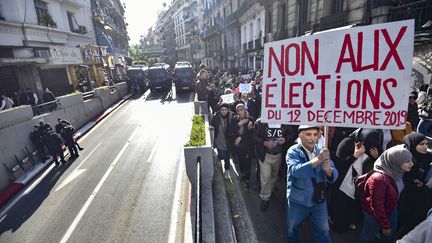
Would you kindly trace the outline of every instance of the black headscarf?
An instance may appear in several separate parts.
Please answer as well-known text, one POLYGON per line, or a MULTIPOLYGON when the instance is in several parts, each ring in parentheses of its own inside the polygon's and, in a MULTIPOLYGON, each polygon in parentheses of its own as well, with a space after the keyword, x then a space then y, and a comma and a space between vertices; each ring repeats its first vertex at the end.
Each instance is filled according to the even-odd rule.
POLYGON ((414 163, 427 163, 430 156, 426 154, 424 154, 417 152, 416 148, 418 144, 427 139, 426 136, 420 133, 412 132, 413 133, 404 136, 403 141, 404 144, 407 149, 412 153, 413 157, 414 163))
POLYGON ((354 138, 356 143, 360 142, 364 145, 365 149, 365 153, 370 157, 373 157, 370 153, 370 149, 372 148, 376 148, 379 152, 381 155, 382 141, 382 136, 383 136, 381 131, 377 129, 372 129, 360 128, 356 130, 349 136, 353 138, 354 138))

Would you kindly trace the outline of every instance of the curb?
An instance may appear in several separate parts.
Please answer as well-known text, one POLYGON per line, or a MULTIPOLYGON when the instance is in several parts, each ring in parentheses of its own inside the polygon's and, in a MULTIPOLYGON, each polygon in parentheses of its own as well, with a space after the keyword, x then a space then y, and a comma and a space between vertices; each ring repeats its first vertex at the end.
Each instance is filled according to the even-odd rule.
MULTIPOLYGON (((0 211, 7 203, 10 199, 14 196, 45 169, 47 167, 52 164, 53 161, 51 157, 50 159, 45 161, 45 163, 39 163, 35 164, 31 170, 27 171, 24 175, 17 179, 12 183, 4 190, 0 194, 0 211)), ((74 137, 77 141, 82 137, 101 121, 120 106, 128 100, 132 95, 130 94, 123 97, 112 105, 106 110, 97 116, 94 120, 87 123, 75 132, 74 137)), ((66 147, 63 145, 63 151, 66 151, 66 147)))

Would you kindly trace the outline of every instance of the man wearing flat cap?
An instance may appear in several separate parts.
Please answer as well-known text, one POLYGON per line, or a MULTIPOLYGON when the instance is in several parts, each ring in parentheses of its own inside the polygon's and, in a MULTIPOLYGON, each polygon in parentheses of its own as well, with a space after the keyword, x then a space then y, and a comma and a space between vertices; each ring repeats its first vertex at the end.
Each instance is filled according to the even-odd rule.
POLYGON ((315 241, 321 243, 328 242, 332 242, 329 230, 328 216, 326 200, 326 188, 328 183, 334 183, 338 177, 338 173, 333 163, 330 159, 330 154, 328 148, 318 149, 317 142, 320 128, 316 126, 302 125, 298 127, 300 143, 290 147, 286 155, 287 171, 287 214, 288 236, 289 242, 294 243, 298 243, 298 237, 299 229, 303 220, 309 216, 313 226, 315 241))

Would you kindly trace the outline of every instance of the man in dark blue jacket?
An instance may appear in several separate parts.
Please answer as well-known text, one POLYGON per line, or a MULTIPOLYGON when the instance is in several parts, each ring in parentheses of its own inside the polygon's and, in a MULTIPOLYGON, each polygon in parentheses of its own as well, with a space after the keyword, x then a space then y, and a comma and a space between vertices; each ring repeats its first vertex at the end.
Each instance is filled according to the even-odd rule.
POLYGON ((315 241, 321 243, 332 242, 329 230, 328 216, 325 192, 327 183, 334 183, 338 177, 338 173, 333 163, 330 159, 330 154, 328 148, 319 149, 317 143, 320 127, 304 125, 298 127, 300 144, 292 145, 286 154, 287 172, 287 214, 288 236, 289 242, 294 243, 298 243, 298 234, 299 228, 303 220, 309 216, 313 226, 315 241))

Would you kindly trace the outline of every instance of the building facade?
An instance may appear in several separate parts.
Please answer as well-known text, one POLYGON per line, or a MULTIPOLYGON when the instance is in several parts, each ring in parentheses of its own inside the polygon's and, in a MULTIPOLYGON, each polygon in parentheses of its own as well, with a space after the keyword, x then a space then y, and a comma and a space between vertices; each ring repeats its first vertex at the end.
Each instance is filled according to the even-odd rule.
MULTIPOLYGON (((97 65, 97 71, 99 75, 102 75, 104 82, 108 79, 115 79, 115 78, 126 74, 126 58, 128 55, 128 42, 129 38, 126 28, 127 24, 124 19, 125 6, 121 4, 119 0, 91 0, 92 6, 93 20, 96 36, 96 41, 99 46, 106 46, 106 53, 102 51, 102 54, 107 54, 101 58, 102 63, 97 65)), ((97 84, 100 85, 100 78, 97 78, 97 84)))
POLYGON ((76 76, 73 68, 84 64, 79 47, 83 43, 96 43, 94 30, 91 17, 90 2, 82 0, 62 1, 19 0, 14 1, 0 0, 0 92, 14 98, 14 93, 21 90, 30 89, 37 93, 41 96, 44 88, 49 88, 56 95, 68 94, 74 90, 73 77, 76 76))

